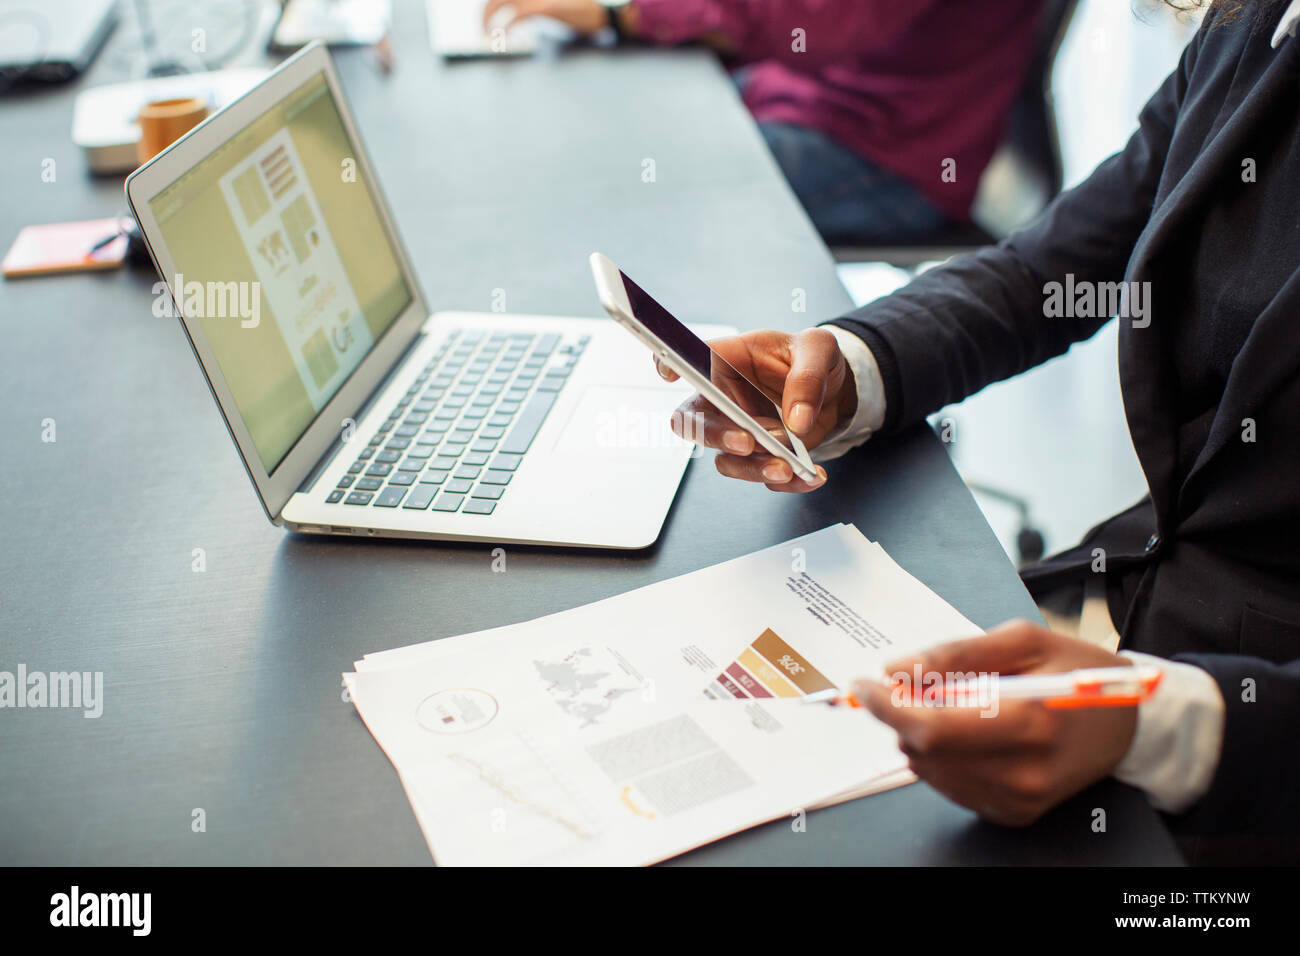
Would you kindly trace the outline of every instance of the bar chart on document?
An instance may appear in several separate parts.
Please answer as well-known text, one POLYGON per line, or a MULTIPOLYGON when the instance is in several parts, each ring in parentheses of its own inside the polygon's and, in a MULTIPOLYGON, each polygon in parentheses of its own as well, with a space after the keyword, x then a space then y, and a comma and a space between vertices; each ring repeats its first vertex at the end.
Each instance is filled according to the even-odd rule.
POLYGON ((722 700, 802 697, 837 686, 769 627, 742 651, 703 691, 707 697, 722 700))

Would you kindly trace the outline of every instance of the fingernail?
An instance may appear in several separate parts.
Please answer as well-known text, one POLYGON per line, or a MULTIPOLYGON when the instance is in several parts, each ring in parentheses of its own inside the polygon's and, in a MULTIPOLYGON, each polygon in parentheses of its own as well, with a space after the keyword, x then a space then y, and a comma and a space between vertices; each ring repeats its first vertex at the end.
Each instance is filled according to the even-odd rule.
POLYGON ((816 479, 810 482, 810 487, 814 488, 819 487, 826 482, 827 476, 824 470, 819 467, 818 466, 816 479))
POLYGON ((784 465, 779 462, 770 462, 763 467, 762 472, 764 479, 773 483, 783 483, 789 480, 790 474, 784 465))
POLYGON ((796 432, 803 433, 811 427, 813 420, 813 407, 806 403, 797 403, 792 408, 788 424, 796 432))
POLYGON ((747 433, 740 431, 732 430, 724 433, 723 440, 723 445, 731 451, 742 454, 746 454, 751 450, 750 445, 750 437, 747 433))

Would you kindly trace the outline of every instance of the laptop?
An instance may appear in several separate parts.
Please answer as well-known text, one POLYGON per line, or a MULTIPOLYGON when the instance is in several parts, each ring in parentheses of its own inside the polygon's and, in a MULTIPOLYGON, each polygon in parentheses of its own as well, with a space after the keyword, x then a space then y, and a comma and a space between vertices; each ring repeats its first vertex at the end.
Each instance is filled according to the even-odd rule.
POLYGON ((61 82, 78 75, 88 67, 116 25, 118 17, 117 0, 6 0, 0 7, 0 90, 20 81, 61 82))
POLYGON ((425 0, 431 47, 436 54, 448 58, 505 56, 530 54, 542 47, 553 48, 573 40, 576 35, 573 30, 557 20, 542 16, 531 17, 507 28, 513 9, 506 8, 494 16, 492 24, 485 30, 482 19, 488 0, 425 0))
MULTIPOLYGON (((692 448, 670 432, 669 418, 688 390, 659 380, 648 352, 611 320, 458 312, 429 312, 356 129, 326 46, 313 43, 126 179, 126 195, 168 294, 159 300, 179 318, 269 520, 297 532, 639 549, 656 541, 692 448)), ((705 327, 704 334, 729 334, 726 328, 705 327)))

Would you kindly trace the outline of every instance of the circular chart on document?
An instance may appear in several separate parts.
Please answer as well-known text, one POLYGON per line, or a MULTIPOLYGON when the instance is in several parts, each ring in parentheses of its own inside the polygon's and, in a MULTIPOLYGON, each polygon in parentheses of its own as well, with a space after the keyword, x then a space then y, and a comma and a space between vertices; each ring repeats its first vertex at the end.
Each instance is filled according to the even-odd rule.
POLYGON ((463 734, 482 728, 492 721, 498 712, 499 707, 495 698, 485 691, 472 688, 453 688, 438 691, 423 700, 418 706, 416 712, 417 722, 427 730, 442 734, 463 734))

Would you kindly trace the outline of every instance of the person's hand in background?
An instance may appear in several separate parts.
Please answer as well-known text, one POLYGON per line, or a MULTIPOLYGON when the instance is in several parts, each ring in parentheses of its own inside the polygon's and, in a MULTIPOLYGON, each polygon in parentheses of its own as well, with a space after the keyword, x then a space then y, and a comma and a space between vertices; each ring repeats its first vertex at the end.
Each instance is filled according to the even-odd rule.
MULTIPOLYGON (((536 16, 545 16, 561 22, 583 36, 595 34, 609 25, 609 14, 606 7, 594 0, 489 0, 485 8, 483 19, 485 31, 497 25, 508 29, 522 20, 536 16), (504 10, 509 11, 506 19, 499 24, 493 22, 498 13, 504 10)), ((634 14, 634 8, 626 7, 618 13, 625 18, 634 14)))
MULTIPOLYGON (((794 334, 765 330, 709 342, 710 347, 780 406, 785 423, 811 451, 839 425, 851 420, 858 404, 854 379, 833 335, 825 329, 813 328, 794 334)), ((825 471, 818 466, 819 481, 811 483, 795 476, 787 463, 759 448, 751 435, 735 424, 698 393, 682 404, 672 417, 672 428, 680 437, 719 451, 715 462, 719 473, 742 480, 762 483, 774 491, 805 492, 821 486, 826 478, 825 471)), ((678 376, 656 359, 657 372, 667 381, 675 381, 678 376)), ((755 416, 760 424, 780 427, 755 416)))
MULTIPOLYGON (((983 709, 973 706, 937 706, 897 699, 889 687, 870 681, 854 683, 852 693, 878 718, 895 729, 913 771, 941 793, 992 822, 1012 826, 1028 825, 1059 803, 1113 772, 1124 758, 1133 740, 1137 721, 1136 706, 1054 709, 1032 700, 998 700, 995 716, 982 716, 983 709)), ((887 675, 906 674, 913 685, 917 671, 924 675, 1056 673, 1075 669, 1132 665, 1130 660, 1080 640, 1063 636, 1026 621, 1010 621, 981 637, 949 643, 886 666, 887 675)), ((918 699, 925 688, 911 688, 918 699)))

